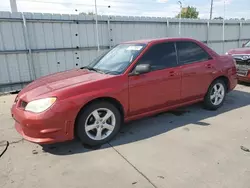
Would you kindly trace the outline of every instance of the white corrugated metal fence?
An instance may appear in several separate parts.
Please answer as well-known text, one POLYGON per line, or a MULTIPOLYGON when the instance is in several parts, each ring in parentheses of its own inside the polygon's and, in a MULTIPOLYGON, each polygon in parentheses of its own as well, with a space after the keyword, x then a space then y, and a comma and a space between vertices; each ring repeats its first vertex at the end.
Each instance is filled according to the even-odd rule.
MULTIPOLYGON (((99 54, 119 43, 124 41, 150 38, 175 37, 179 37, 179 20, 175 19, 143 17, 98 16, 98 24, 100 48, 101 49, 98 53, 97 49, 97 45, 95 25, 95 17, 88 15, 71 15, 28 13, 18 13, 0 12, 0 92, 3 92, 21 89, 24 85, 33 80, 42 76, 57 72, 79 67, 86 65, 99 54)), ((239 47, 250 38, 250 21, 225 21, 224 25, 222 21, 194 20, 182 20, 181 27, 181 37, 191 37, 207 43, 213 49, 219 53, 223 53, 229 49, 239 47), (223 26, 226 28, 223 35, 223 26)))

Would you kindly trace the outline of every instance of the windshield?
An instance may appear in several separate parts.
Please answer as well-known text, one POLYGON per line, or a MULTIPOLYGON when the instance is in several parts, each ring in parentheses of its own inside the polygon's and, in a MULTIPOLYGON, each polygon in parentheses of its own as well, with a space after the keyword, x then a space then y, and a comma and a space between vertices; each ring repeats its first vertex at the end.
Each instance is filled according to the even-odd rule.
POLYGON ((246 43, 245 46, 246 47, 250 47, 250 41, 246 43))
POLYGON ((120 44, 115 47, 103 55, 98 58, 89 65, 88 68, 92 68, 101 71, 105 73, 118 74, 120 74, 124 72, 128 67, 138 56, 144 48, 146 44, 120 44))

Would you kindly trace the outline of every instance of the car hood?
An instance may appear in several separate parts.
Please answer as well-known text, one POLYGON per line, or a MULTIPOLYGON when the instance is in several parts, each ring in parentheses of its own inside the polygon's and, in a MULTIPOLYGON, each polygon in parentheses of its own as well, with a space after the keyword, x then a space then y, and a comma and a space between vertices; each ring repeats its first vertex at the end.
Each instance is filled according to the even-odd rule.
POLYGON ((57 73, 43 77, 40 78, 34 81, 28 85, 20 92, 18 96, 19 96, 25 100, 29 101, 44 94, 61 89, 68 87, 72 87, 76 85, 88 83, 107 78, 113 76, 111 75, 103 74, 91 71, 79 69, 75 69, 73 70, 57 73))
POLYGON ((250 48, 236 48, 238 49, 233 49, 228 52, 230 55, 237 54, 250 54, 250 48))

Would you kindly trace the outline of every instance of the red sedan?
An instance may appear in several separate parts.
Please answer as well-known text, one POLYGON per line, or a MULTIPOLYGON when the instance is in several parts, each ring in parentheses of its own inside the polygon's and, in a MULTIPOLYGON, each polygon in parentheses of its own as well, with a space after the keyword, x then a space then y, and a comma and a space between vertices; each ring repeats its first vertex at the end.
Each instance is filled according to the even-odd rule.
POLYGON ((16 130, 27 140, 40 144, 60 142, 72 139, 77 136, 83 143, 90 145, 98 145, 106 143, 116 135, 124 122, 152 115, 160 112, 201 101, 204 101, 205 107, 211 110, 215 110, 223 104, 227 92, 233 90, 237 83, 237 79, 235 62, 231 56, 226 55, 220 56, 212 50, 202 43, 192 39, 184 38, 168 38, 164 39, 146 40, 128 42, 120 44, 107 52, 85 67, 55 74, 43 77, 36 80, 23 89, 16 98, 11 111, 14 119, 16 130))
POLYGON ((237 70, 238 80, 244 82, 250 83, 250 41, 249 41, 241 46, 243 47, 241 48, 233 49, 228 51, 226 54, 228 55, 232 55, 236 62, 236 66, 237 70))

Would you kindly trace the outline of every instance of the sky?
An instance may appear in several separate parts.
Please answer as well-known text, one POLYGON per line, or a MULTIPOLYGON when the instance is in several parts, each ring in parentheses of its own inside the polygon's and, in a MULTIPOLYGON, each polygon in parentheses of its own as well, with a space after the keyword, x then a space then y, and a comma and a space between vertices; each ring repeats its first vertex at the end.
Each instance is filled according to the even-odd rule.
MULTIPOLYGON (((97 2, 98 14, 109 15, 137 16, 164 17, 173 17, 177 15, 180 11, 180 7, 177 0, 96 0, 97 2)), ((94 3, 95 5, 95 0, 16 0, 17 2, 18 11, 23 12, 30 12, 53 13, 62 13, 77 14, 81 12, 94 12, 95 10, 94 3)), ((243 18, 250 19, 250 0, 218 0, 214 0, 213 17, 224 17, 224 1, 225 1, 225 19, 234 18, 243 18)), ((199 17, 205 19, 209 18, 210 10, 210 0, 181 0, 184 7, 188 6, 192 6, 196 7, 199 12, 199 17)), ((10 11, 9 0, 0 0, 0 11, 10 11)))

